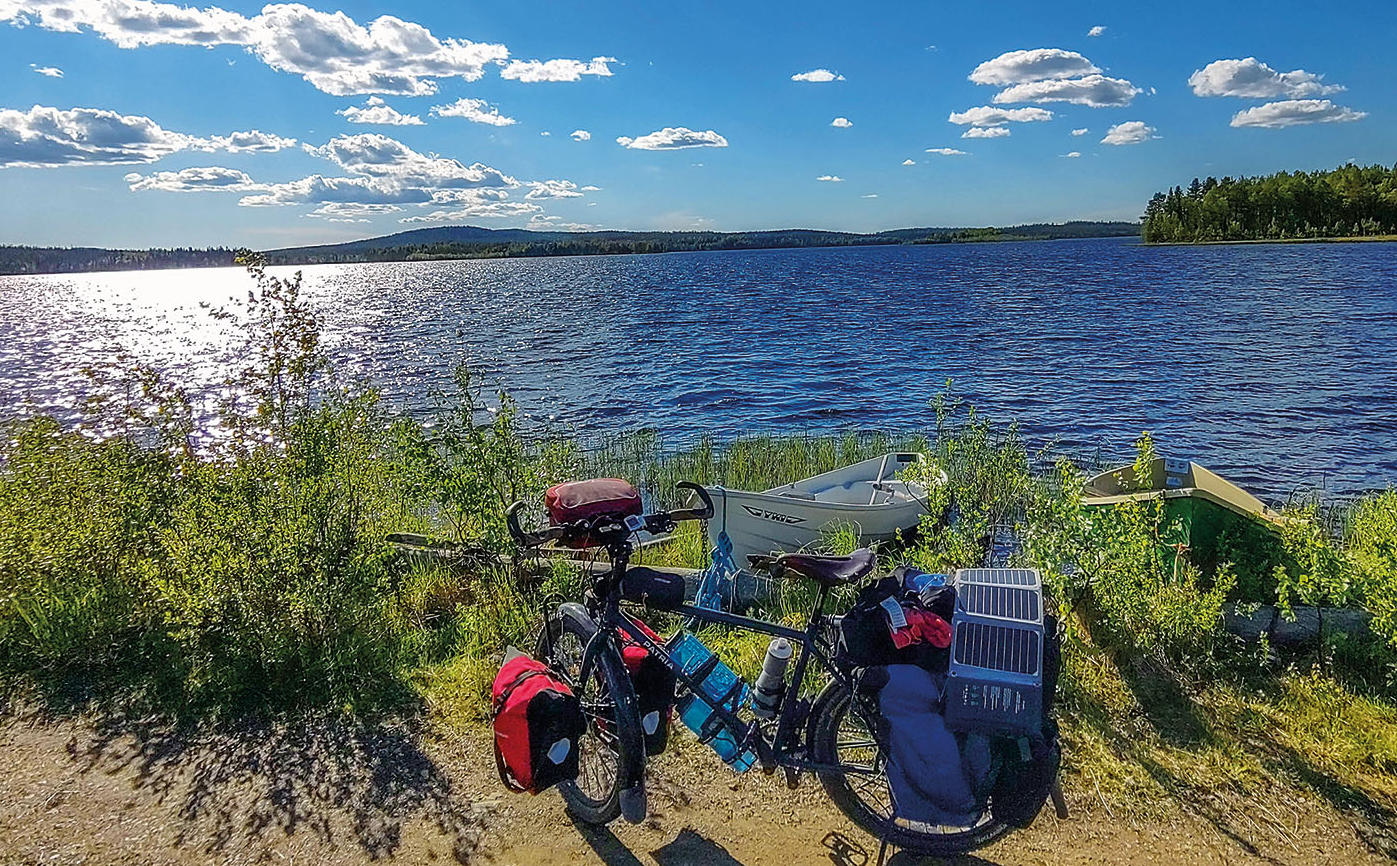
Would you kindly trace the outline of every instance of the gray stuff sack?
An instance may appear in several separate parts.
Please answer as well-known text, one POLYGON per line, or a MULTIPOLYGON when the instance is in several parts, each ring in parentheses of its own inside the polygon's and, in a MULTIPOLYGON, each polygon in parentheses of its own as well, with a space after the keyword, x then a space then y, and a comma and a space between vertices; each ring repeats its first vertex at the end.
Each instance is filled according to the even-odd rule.
POLYGON ((993 765, 989 741, 982 735, 965 735, 963 748, 956 735, 947 729, 940 707, 943 679, 915 665, 888 665, 888 681, 879 694, 879 709, 890 726, 888 778, 897 818, 940 826, 970 826, 980 818, 984 800, 975 793, 986 789, 993 765))

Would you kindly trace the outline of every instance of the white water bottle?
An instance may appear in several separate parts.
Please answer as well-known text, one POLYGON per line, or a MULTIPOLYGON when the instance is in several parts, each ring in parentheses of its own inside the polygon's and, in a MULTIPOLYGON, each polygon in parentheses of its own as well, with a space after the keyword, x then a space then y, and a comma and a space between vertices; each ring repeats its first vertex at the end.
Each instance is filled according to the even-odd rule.
POLYGON ((785 673, 793 654, 792 644, 784 638, 779 637, 772 640, 766 653, 761 674, 756 681, 752 701, 753 714, 761 718, 772 718, 775 714, 783 690, 785 673))

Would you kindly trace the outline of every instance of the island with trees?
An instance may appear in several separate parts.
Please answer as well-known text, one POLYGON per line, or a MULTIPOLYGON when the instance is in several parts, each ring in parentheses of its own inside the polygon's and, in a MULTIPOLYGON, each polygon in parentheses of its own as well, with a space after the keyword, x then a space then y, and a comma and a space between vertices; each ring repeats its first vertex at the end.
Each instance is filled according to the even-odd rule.
POLYGON ((1166 192, 1155 193, 1143 215, 1142 238, 1147 243, 1192 243, 1397 237, 1397 167, 1346 165, 1330 171, 1284 172, 1258 177, 1194 179, 1187 189, 1177 186, 1166 192))

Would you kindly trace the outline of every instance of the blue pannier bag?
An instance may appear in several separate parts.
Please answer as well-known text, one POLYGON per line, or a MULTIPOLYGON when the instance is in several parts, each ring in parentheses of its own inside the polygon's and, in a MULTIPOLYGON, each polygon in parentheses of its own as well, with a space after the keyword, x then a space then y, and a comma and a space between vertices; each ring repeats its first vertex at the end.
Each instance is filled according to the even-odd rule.
POLYGON ((887 682, 879 692, 879 708, 889 727, 889 760, 887 775, 897 818, 939 826, 968 826, 975 823, 981 814, 993 764, 989 739, 977 734, 956 735, 948 729, 940 707, 943 679, 916 665, 888 665, 887 682))

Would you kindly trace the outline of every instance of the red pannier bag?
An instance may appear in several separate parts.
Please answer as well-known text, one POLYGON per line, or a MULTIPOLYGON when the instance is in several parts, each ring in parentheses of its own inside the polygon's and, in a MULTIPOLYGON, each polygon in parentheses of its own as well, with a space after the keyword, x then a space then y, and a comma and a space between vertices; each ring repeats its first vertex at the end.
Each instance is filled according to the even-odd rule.
MULTIPOLYGON (((644 736, 647 756, 659 755, 665 749, 674 706, 676 677, 672 669, 661 659, 656 657, 643 645, 635 641, 626 633, 618 629, 618 635, 621 639, 623 661, 631 679, 636 695, 644 736)), ((639 630, 657 644, 663 644, 662 639, 643 623, 637 620, 632 620, 639 630)))
POLYGON ((625 480, 613 478, 603 478, 558 484, 548 489, 545 496, 545 504, 552 525, 568 524, 604 516, 623 517, 642 514, 641 497, 635 487, 625 480))
POLYGON ((578 773, 578 742, 584 730, 584 721, 580 703, 567 684, 551 675, 543 663, 523 655, 508 656, 492 685, 492 709, 497 769, 503 784, 512 791, 536 794, 562 781, 575 779, 578 773))

